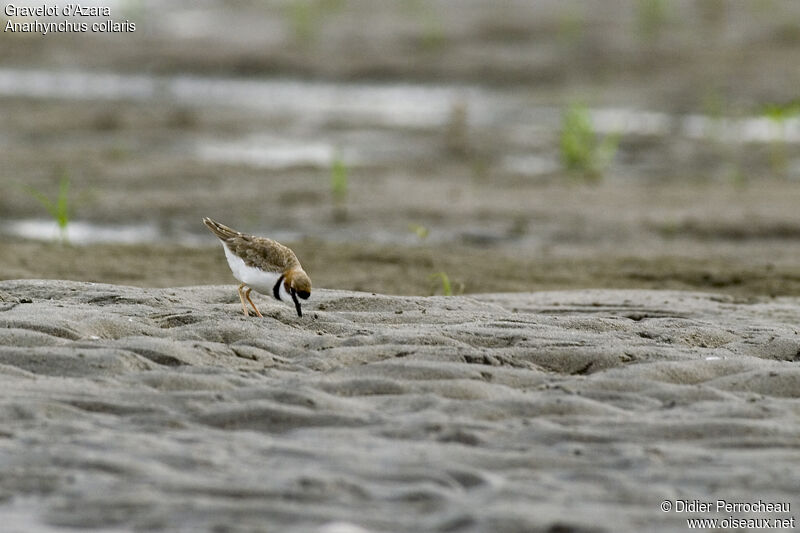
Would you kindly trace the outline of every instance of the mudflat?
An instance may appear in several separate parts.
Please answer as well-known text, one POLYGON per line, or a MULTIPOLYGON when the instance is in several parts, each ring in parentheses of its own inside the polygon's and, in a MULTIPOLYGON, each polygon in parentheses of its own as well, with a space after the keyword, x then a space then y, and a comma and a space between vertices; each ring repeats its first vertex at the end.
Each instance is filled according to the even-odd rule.
MULTIPOLYGON (((800 256, 800 247, 788 240, 723 244, 679 242, 669 248, 663 248, 646 253, 608 249, 587 245, 577 253, 536 253, 532 251, 466 246, 414 246, 371 243, 336 243, 308 239, 288 243, 301 259, 317 287, 403 295, 431 295, 443 293, 442 283, 435 273, 446 273, 456 294, 465 293, 566 290, 602 287, 707 291, 741 297, 800 296, 800 263, 793 259, 800 256)), ((98 244, 75 246, 20 239, 0 239, 0 279, 41 278, 128 284, 143 287, 176 287, 203 284, 235 284, 220 247, 216 244, 206 247, 98 244)))

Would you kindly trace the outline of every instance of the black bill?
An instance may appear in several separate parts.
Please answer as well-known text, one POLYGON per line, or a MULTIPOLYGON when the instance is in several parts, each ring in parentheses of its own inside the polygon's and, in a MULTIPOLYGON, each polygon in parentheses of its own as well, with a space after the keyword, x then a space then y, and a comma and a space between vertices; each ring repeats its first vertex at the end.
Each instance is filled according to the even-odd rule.
POLYGON ((302 317, 302 314, 301 305, 297 297, 295 289, 291 289, 290 293, 293 301, 295 305, 297 313, 299 317, 302 317))

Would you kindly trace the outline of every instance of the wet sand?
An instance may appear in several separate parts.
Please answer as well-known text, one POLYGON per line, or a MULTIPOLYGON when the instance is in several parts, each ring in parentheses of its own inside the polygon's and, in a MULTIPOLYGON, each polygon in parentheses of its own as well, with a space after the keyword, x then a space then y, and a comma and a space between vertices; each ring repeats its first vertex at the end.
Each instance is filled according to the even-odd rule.
POLYGON ((118 21, 131 20, 137 24, 137 32, 124 34, 97 33, 49 35, 47 42, 30 34, 2 33, 3 63, 57 67, 66 62, 80 68, 218 75, 312 77, 320 79, 357 80, 453 81, 517 86, 550 100, 590 94, 605 101, 669 104, 671 108, 688 109, 701 105, 717 90, 737 103, 751 104, 771 93, 778 100, 792 100, 800 75, 792 69, 800 37, 795 24, 800 8, 790 0, 747 3, 673 3, 659 7, 630 0, 610 0, 601 4, 561 0, 452 3, 445 0, 388 2, 361 0, 309 2, 289 5, 279 2, 208 2, 201 7, 184 0, 165 5, 133 7, 113 2, 113 18, 118 21))
MULTIPOLYGON (((289 243, 312 277, 315 288, 364 291, 390 295, 441 295, 443 290, 438 272, 446 272, 455 294, 612 288, 696 290, 747 298, 790 296, 800 296, 800 249, 789 240, 723 243, 691 243, 683 241, 645 253, 583 245, 577 251, 533 253, 501 247, 396 245, 333 243, 310 239, 289 243)), ((176 287, 203 284, 235 284, 220 246, 195 247, 156 245, 119 245, 101 244, 76 246, 20 239, 0 239, 0 279, 42 278, 127 284, 142 287, 176 287)))
POLYGON ((685 515, 659 511, 663 499, 796 502, 796 482, 800 340, 800 300, 793 298, 739 300, 726 296, 670 291, 599 290, 436 297, 403 297, 334 290, 317 290, 300 319, 290 307, 259 297, 264 319, 244 318, 233 285, 158 289, 59 281, 0 282, 0 345, 2 493, 11 531, 51 531, 50 527, 169 531, 329 531, 458 531, 686 531, 685 515))

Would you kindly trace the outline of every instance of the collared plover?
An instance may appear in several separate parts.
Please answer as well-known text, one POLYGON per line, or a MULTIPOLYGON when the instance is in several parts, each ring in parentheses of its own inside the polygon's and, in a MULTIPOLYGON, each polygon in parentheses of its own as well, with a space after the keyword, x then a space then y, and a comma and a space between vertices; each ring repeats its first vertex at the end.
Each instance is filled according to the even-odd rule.
POLYGON ((311 281, 292 250, 285 246, 271 239, 244 234, 206 217, 202 221, 222 242, 227 261, 235 278, 241 282, 238 291, 245 316, 250 316, 244 300, 248 301, 258 317, 263 316, 250 298, 250 292, 254 289, 261 294, 270 294, 279 301, 289 298, 294 302, 298 316, 302 316, 301 304, 298 299, 308 299, 311 291, 311 281))

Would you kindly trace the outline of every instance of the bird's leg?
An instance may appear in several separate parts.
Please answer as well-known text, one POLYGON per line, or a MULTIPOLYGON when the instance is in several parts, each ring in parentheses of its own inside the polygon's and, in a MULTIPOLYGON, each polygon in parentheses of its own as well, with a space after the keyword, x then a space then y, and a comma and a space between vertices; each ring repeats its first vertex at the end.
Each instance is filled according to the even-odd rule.
POLYGON ((249 286, 245 292, 245 296, 247 300, 253 308, 256 313, 258 317, 263 317, 263 316, 257 308, 253 301, 252 301, 250 297, 250 293, 252 290, 249 286))
POLYGON ((249 317, 249 313, 246 307, 244 296, 242 290, 242 288, 246 286, 243 282, 238 288, 238 292, 242 306, 245 317, 249 317))

